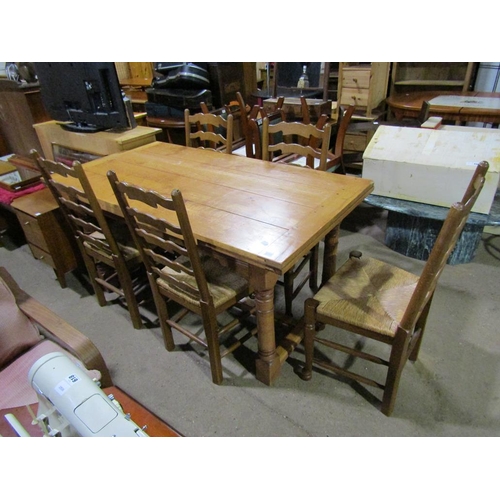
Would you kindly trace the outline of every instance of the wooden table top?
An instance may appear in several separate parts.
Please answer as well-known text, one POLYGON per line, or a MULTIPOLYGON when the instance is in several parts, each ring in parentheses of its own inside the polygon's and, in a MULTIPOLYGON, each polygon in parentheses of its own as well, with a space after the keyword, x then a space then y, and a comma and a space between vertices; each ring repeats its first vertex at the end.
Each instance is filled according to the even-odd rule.
POLYGON ((173 188, 182 191, 196 238, 200 241, 222 253, 259 267, 281 274, 287 270, 321 238, 338 225, 374 188, 371 180, 277 164, 260 160, 160 142, 156 142, 133 150, 108 156, 85 164, 84 168, 104 210, 121 215, 106 175, 108 170, 114 170, 120 179, 169 196, 173 188))

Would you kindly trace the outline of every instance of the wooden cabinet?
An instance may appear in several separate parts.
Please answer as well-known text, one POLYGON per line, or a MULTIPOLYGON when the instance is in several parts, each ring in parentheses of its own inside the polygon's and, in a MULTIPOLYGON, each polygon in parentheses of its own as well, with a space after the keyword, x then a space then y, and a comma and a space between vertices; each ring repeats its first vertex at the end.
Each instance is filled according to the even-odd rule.
POLYGON ((54 160, 54 150, 64 149, 64 154, 73 151, 75 155, 81 155, 74 158, 84 162, 111 154, 129 150, 156 141, 156 134, 161 133, 161 129, 157 128, 138 126, 132 129, 121 132, 108 132, 84 133, 68 131, 64 129, 54 121, 50 121, 45 123, 35 124, 34 127, 43 151, 43 156, 48 159, 54 160))
POLYGON ((12 203, 12 207, 15 211, 33 255, 38 260, 53 268, 61 287, 66 288, 65 274, 77 268, 78 264, 71 236, 64 230, 65 222, 57 203, 48 189, 44 189, 15 199, 12 203))
POLYGON ((391 76, 390 95, 420 91, 435 90, 464 92, 470 90, 474 77, 478 63, 464 62, 393 62, 391 76))
POLYGON ((33 124, 43 122, 50 119, 43 105, 41 98, 40 89, 38 84, 23 84, 5 79, 0 79, 0 135, 2 138, 0 142, 1 148, 6 154, 16 154, 22 156, 28 156, 31 149, 39 149, 40 145, 37 137, 33 129, 33 124))
POLYGON ((390 63, 386 62, 358 63, 348 62, 339 63, 339 79, 338 102, 340 106, 356 105, 355 118, 371 120, 377 118, 376 110, 383 102, 387 96, 387 91, 389 76, 390 63))
POLYGON ((353 62, 339 62, 338 106, 345 106, 354 105, 356 108, 344 141, 344 152, 351 160, 351 167, 360 166, 362 154, 372 137, 375 129, 371 122, 377 119, 385 110, 384 102, 387 96, 390 68, 390 63, 386 62, 357 63, 353 62))

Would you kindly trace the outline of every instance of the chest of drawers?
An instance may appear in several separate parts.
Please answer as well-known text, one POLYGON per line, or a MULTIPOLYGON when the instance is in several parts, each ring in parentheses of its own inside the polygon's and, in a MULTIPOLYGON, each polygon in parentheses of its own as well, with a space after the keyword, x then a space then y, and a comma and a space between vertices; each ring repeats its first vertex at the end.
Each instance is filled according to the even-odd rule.
POLYGON ((74 247, 70 235, 65 230, 65 221, 56 202, 48 189, 44 189, 13 200, 12 206, 20 223, 34 258, 53 268, 61 287, 66 288, 65 274, 77 268, 78 264, 74 247))
POLYGON ((339 69, 340 91, 339 103, 344 106, 352 105, 356 106, 356 114, 360 114, 367 118, 371 118, 373 114, 373 110, 379 106, 386 97, 389 74, 390 63, 376 62, 371 63, 340 63, 339 69))

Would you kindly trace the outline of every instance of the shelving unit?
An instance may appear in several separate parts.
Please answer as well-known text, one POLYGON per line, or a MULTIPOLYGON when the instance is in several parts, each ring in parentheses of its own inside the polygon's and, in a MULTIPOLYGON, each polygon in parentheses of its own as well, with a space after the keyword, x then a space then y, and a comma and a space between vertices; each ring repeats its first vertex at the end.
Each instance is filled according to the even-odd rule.
POLYGON ((390 95, 420 91, 434 90, 453 91, 463 92, 469 90, 475 73, 477 63, 467 62, 393 62, 392 67, 390 95))

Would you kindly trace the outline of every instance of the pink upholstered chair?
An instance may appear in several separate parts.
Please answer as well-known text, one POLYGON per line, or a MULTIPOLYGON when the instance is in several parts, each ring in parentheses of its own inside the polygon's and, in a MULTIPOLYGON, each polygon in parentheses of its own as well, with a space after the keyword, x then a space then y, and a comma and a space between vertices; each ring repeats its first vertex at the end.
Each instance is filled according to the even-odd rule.
POLYGON ((108 369, 101 355, 93 343, 81 333, 21 289, 4 267, 0 268, 0 410, 37 403, 37 396, 28 381, 28 373, 31 367, 39 358, 51 352, 63 352, 81 367, 89 371, 89 377, 99 379, 103 388, 111 386, 112 382, 108 369))

